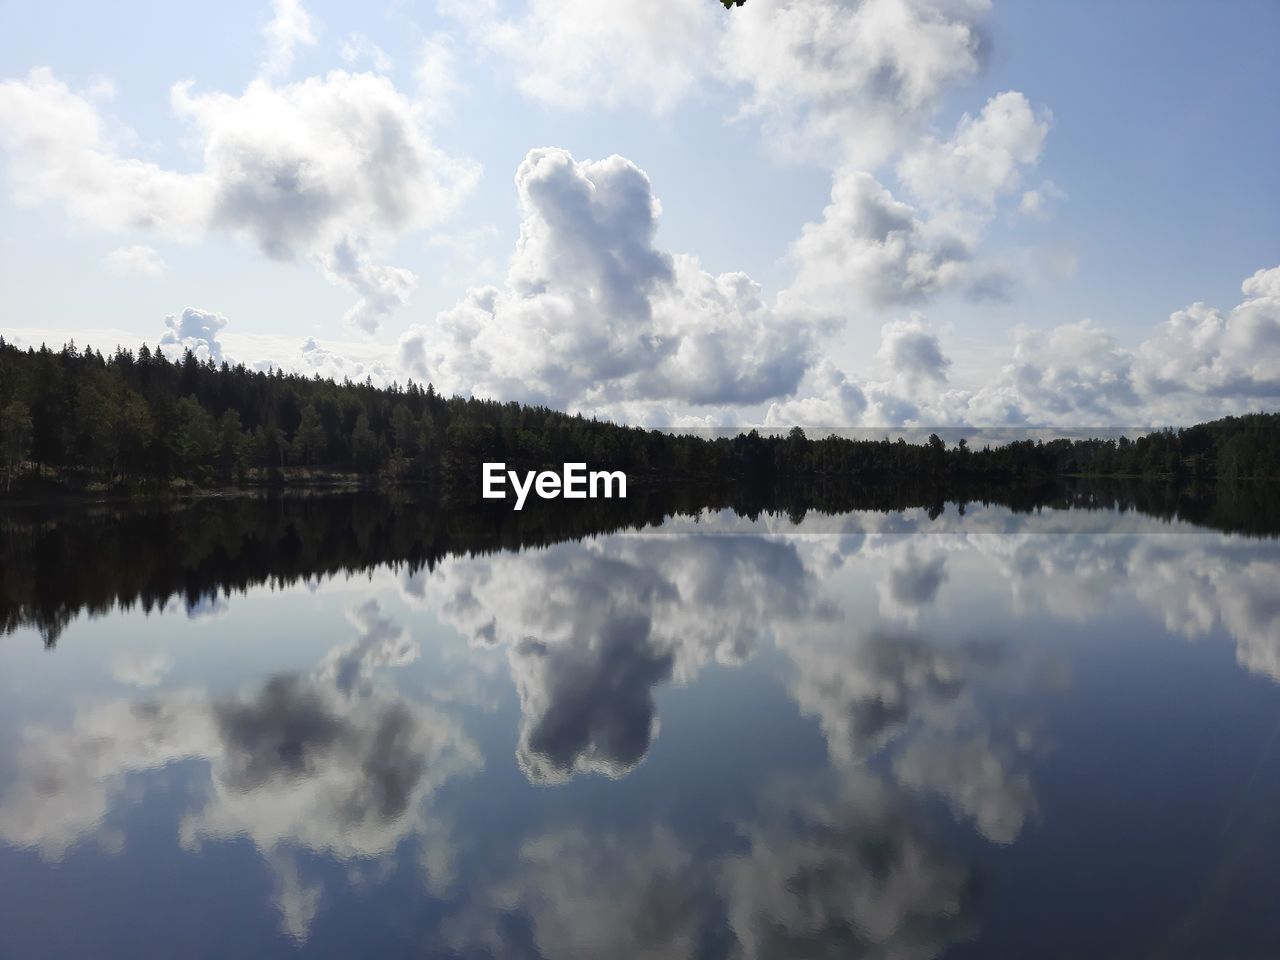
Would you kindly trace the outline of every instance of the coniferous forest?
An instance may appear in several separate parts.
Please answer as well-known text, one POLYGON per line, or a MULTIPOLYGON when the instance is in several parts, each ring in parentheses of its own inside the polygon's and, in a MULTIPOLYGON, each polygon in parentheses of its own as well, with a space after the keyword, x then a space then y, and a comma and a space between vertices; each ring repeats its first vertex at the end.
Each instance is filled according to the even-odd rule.
POLYGON ((517 403, 440 396, 430 385, 377 386, 201 361, 189 351, 176 362, 144 345, 135 353, 122 348, 109 357, 90 348, 21 349, 0 339, 0 488, 10 497, 60 491, 163 491, 226 486, 331 483, 415 483, 450 497, 475 498, 481 462, 502 460, 513 469, 532 469, 576 461, 626 472, 633 481, 819 478, 860 482, 927 478, 995 484, 1070 475, 1229 480, 1280 478, 1280 414, 1254 414, 1152 433, 1132 439, 1020 440, 977 448, 960 439, 949 446, 935 434, 922 444, 831 435, 810 439, 799 427, 779 436, 751 432, 714 438, 618 425, 517 403))

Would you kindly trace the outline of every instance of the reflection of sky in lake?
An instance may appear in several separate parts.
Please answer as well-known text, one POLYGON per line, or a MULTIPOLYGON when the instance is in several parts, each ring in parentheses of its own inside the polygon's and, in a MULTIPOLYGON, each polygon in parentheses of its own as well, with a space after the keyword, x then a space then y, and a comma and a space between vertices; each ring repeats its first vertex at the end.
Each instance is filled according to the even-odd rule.
POLYGON ((1280 879, 1275 801, 1280 783, 1280 549, 1273 540, 1131 529, 1045 532, 1044 520, 977 514, 915 532, 911 515, 861 515, 800 524, 734 521, 728 536, 690 522, 664 534, 605 536, 518 553, 452 557, 410 576, 392 569, 170 606, 150 618, 136 610, 73 620, 52 652, 26 627, 0 642, 0 956, 387 955, 601 957, 1265 956, 1280 936, 1269 893, 1280 879))

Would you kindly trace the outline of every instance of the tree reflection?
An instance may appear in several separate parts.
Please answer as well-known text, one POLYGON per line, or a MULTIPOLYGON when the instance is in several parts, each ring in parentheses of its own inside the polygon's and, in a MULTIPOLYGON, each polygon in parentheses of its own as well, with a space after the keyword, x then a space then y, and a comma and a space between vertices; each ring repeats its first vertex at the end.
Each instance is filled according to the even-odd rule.
MULTIPOLYGON (((535 503, 521 512, 444 504, 401 491, 386 496, 369 493, 325 496, 243 496, 170 503, 88 504, 4 509, 0 524, 0 634, 34 625, 50 647, 81 611, 94 615, 137 606, 148 612, 179 598, 190 612, 216 608, 223 596, 265 583, 284 584, 393 564, 430 571, 442 558, 542 546, 596 534, 653 527, 672 517, 697 515, 704 510, 728 510, 750 520, 772 516, 798 523, 865 510, 892 516, 907 509, 927 509, 928 521, 938 521, 949 503, 963 516, 965 503, 998 504, 1021 516, 1040 510, 1133 510, 1163 520, 1180 519, 1213 528, 1269 535, 1280 533, 1279 501, 1267 485, 1221 485, 1207 488, 1075 481, 999 490, 902 484, 890 488, 816 482, 775 487, 697 487, 637 489, 629 499, 584 501, 571 510, 535 503)), ((903 570, 886 583, 886 604, 919 601, 943 578, 943 570, 903 570)))

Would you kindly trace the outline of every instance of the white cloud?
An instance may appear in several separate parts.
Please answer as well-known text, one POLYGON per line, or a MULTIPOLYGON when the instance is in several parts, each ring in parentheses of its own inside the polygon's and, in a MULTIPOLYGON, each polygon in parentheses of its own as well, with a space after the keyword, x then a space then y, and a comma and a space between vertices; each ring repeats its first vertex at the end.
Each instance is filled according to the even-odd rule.
POLYGON ((362 62, 368 61, 375 73, 384 74, 388 73, 394 68, 394 60, 378 45, 365 35, 357 32, 350 35, 341 47, 341 55, 343 62, 354 68, 359 66, 362 62))
POLYGON ((273 17, 264 28, 263 33, 267 43, 266 58, 261 68, 263 76, 270 77, 287 74, 292 66, 297 46, 313 46, 316 41, 312 31, 310 17, 299 0, 272 0, 273 17))
POLYGON ((1144 342, 1138 352, 1137 375, 1143 387, 1157 396, 1190 393, 1207 397, 1254 398, 1280 398, 1280 267, 1259 270, 1242 283, 1243 301, 1226 314, 1200 302, 1174 313, 1155 335, 1144 342))
POLYGON ((1190 423, 1256 409, 1260 402, 1280 394, 1280 268, 1260 269, 1243 283, 1244 300, 1227 314, 1199 302, 1176 312, 1134 350, 1121 345, 1117 338, 1088 318, 1042 330, 1023 325, 1015 327, 1007 360, 980 380, 950 385, 948 374, 951 363, 932 328, 918 314, 882 327, 878 370, 859 378, 824 361, 807 371, 794 398, 772 402, 764 422, 770 426, 938 426, 950 424, 1074 427, 1145 426, 1154 423, 1190 423))
MULTIPOLYGON (((331 281, 351 288, 360 296, 347 321, 367 331, 375 330, 382 315, 404 303, 417 280, 408 270, 374 263, 373 256, 405 233, 426 228, 450 214, 479 176, 474 164, 447 156, 431 142, 426 125, 442 92, 433 89, 421 100, 405 95, 387 77, 338 70, 279 86, 262 76, 240 93, 195 93, 190 82, 175 83, 170 95, 174 112, 191 125, 202 162, 194 172, 179 172, 127 155, 93 101, 72 91, 47 69, 35 69, 24 79, 0 82, 0 141, 7 149, 15 192, 23 202, 57 201, 76 219, 106 232, 148 231, 189 241, 215 229, 245 236, 272 259, 312 258, 331 281)), ((301 36, 296 3, 279 5, 281 37, 295 44, 301 36)))
POLYGON ((996 95, 986 103, 978 118, 964 113, 949 141, 926 137, 906 151, 897 165, 897 175, 906 190, 925 208, 960 221, 954 225, 959 232, 967 233, 965 217, 974 218, 981 227, 999 199, 1017 188, 1024 168, 1037 163, 1050 125, 1047 112, 1038 116, 1022 93, 1011 91, 996 95))
POLYGON ((881 344, 877 357, 895 376, 900 377, 913 386, 923 381, 945 382, 950 361, 943 353, 937 336, 922 316, 915 314, 908 319, 892 321, 884 325, 881 332, 881 344))
POLYGON ((898 426, 911 424, 935 426, 955 420, 968 396, 961 390, 946 390, 950 364, 937 335, 924 317, 916 313, 907 318, 891 321, 882 326, 876 370, 865 379, 857 379, 824 359, 802 381, 795 398, 770 404, 764 423, 769 426, 844 427, 858 425, 869 427, 898 426))
POLYGON ((795 426, 829 427, 844 426, 860 422, 868 404, 866 395, 861 385, 824 357, 806 375, 800 386, 798 397, 772 403, 765 416, 765 426, 795 426))
POLYGON ((839 170, 834 177, 830 204, 824 209, 821 221, 806 224, 788 251, 798 270, 790 293, 809 302, 841 304, 851 299, 873 308, 920 301, 948 290, 961 289, 982 290, 981 278, 975 274, 972 243, 940 222, 923 219, 912 206, 897 199, 873 176, 865 171, 839 170))
POLYGON ((1045 180, 1037 187, 1024 192, 1021 197, 1018 208, 1020 213, 1033 218, 1044 220, 1051 217, 1058 203, 1066 197, 1066 193, 1051 180, 1045 180))
POLYGON ((817 322, 802 310, 783 311, 762 301, 759 287, 742 273, 708 274, 693 257, 665 253, 652 245, 660 210, 646 174, 622 157, 580 162, 561 149, 531 150, 517 172, 516 181, 524 217, 504 288, 473 288, 455 308, 440 315, 433 326, 412 328, 400 341, 400 363, 416 376, 451 391, 577 407, 594 407, 631 400, 677 400, 692 404, 751 403, 791 391, 804 370, 817 322))
POLYGON ((457 76, 457 54, 451 37, 446 34, 436 33, 425 38, 421 45, 419 59, 414 71, 414 77, 418 92, 418 101, 428 118, 434 120, 447 117, 461 86, 457 76))
POLYGON ((897 167, 898 178, 918 206, 899 200, 870 172, 849 164, 836 169, 830 201, 820 221, 806 224, 789 252, 798 269, 792 294, 810 301, 843 303, 852 298, 872 307, 920 301, 954 289, 974 298, 1003 296, 1011 281, 1004 270, 977 257, 1000 200, 1016 188, 1023 168, 1036 163, 1049 126, 1046 118, 1035 114, 1023 94, 1008 91, 990 99, 977 119, 964 114, 950 140, 927 137, 905 152, 897 167))
POLYGON ((721 52, 721 71, 750 90, 744 109, 763 118, 770 141, 793 153, 818 153, 835 162, 852 163, 868 169, 886 160, 909 140, 930 117, 947 89, 974 76, 981 66, 982 27, 989 5, 985 0, 864 0, 852 3, 835 0, 755 0, 731 11, 721 52))
POLYGON ((554 107, 629 106, 665 113, 710 82, 743 90, 741 113, 761 119, 770 142, 789 154, 837 156, 869 165, 882 162, 919 128, 951 86, 975 76, 981 64, 987 0, 757 0, 728 12, 700 0, 657 0, 641 4, 608 5, 585 0, 532 0, 523 16, 501 16, 497 3, 448 0, 443 9, 462 23, 477 46, 506 60, 525 95, 554 107))
POLYGON ((386 386, 397 379, 396 371, 389 365, 381 349, 373 351, 361 350, 359 344, 343 344, 337 349, 325 346, 313 337, 307 337, 295 353, 289 352, 274 355, 270 364, 289 370, 300 370, 309 374, 315 374, 341 382, 346 379, 359 382, 369 378, 378 386, 386 386))
POLYGON ((155 249, 144 245, 130 245, 113 249, 103 258, 103 263, 108 272, 118 276, 139 275, 153 277, 162 275, 167 269, 167 265, 155 249))
POLYGON ((672 108, 703 76, 714 57, 715 32, 724 12, 701 0, 653 0, 643 3, 603 4, 593 0, 531 0, 524 15, 514 19, 500 16, 493 1, 449 0, 441 6, 465 25, 476 44, 507 59, 523 94, 555 107, 578 109, 593 105, 637 107, 661 112, 672 108))
POLYGON ((166 170, 147 160, 120 155, 120 134, 114 133, 89 96, 74 93, 47 68, 35 68, 25 78, 0 81, 0 140, 9 158, 9 172, 17 200, 28 204, 57 199, 74 219, 105 232, 149 231, 188 240, 198 234, 209 217, 211 209, 207 176, 166 170))
POLYGON ((993 382, 977 391, 967 406, 968 421, 980 424, 1040 424, 1054 426, 1126 425, 1139 398, 1133 385, 1131 353, 1119 346, 1115 338, 1089 320, 1060 325, 1046 332, 1017 327, 1012 361, 1004 367, 993 382))
POLYGON ((227 324, 227 319, 220 314, 189 307, 179 315, 170 315, 165 318, 166 333, 159 340, 159 346, 170 359, 177 359, 189 348, 200 361, 211 359, 216 363, 221 363, 224 358, 221 344, 218 339, 219 333, 227 324))

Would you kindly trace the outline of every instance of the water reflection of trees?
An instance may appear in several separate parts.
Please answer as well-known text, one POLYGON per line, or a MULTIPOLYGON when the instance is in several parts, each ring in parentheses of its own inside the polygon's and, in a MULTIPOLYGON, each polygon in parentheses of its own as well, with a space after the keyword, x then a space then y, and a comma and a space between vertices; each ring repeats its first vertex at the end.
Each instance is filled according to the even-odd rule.
MULTIPOLYGON (((1221 622, 1240 644, 1242 662, 1264 673, 1275 667, 1279 553, 1272 542, 1218 536, 951 535, 927 538, 866 533, 808 538, 699 536, 595 537, 524 552, 502 551, 500 542, 404 562, 398 578, 404 601, 431 611, 473 645, 504 650, 521 708, 518 766, 534 784, 561 783, 596 773, 623 779, 654 749, 656 687, 692 680, 711 664, 740 664, 768 642, 783 656, 785 688, 826 745, 826 769, 804 774, 768 776, 734 808, 710 812, 737 827, 734 843, 704 845, 694 831, 661 818, 635 826, 546 823, 485 859, 485 877, 469 876, 462 899, 449 903, 443 936, 462 953, 479 947, 495 956, 782 957, 928 958, 977 933, 982 903, 982 877, 941 816, 993 845, 1013 844, 1037 821, 1034 725, 1019 711, 1045 693, 1031 645, 929 627, 921 612, 943 603, 961 579, 950 565, 961 550, 988 563, 1012 603, 1057 616, 1092 616, 1124 594, 1160 616, 1170 631, 1196 636, 1221 622), (880 614, 893 624, 862 623, 834 596, 833 573, 860 562, 878 583, 880 614), (983 704, 993 689, 1001 709, 983 704)), ((446 850, 453 841, 427 813, 442 783, 479 767, 479 751, 455 718, 378 682, 383 669, 410 661, 418 651, 405 630, 371 600, 347 611, 356 635, 304 672, 280 675, 229 696, 179 691, 81 709, 67 730, 29 730, 16 788, 0 802, 0 835, 57 860, 74 843, 102 834, 125 776, 189 758, 207 763, 210 787, 203 802, 182 816, 179 839, 188 846, 247 836, 269 863, 284 930, 305 937, 322 901, 295 854, 306 850, 346 862, 389 858, 410 836, 446 850)), ((333 516, 268 501, 279 525, 266 548, 253 511, 192 547, 208 571, 235 563, 227 551, 238 542, 259 569, 277 547, 290 563, 277 578, 307 576, 304 556, 336 542, 349 558, 376 555, 370 543, 417 544, 413 534, 385 524, 388 508, 410 524, 414 507, 376 501, 351 529, 356 505, 333 516)), ((151 683, 155 664, 122 665, 131 683, 151 683)), ((179 525, 177 551, 201 528, 179 525)))
MULTIPOLYGON (((0 520, 0 634, 33 625, 51 646, 78 613, 100 614, 118 607, 152 611, 178 598, 193 610, 213 597, 265 583, 283 584, 389 564, 429 570, 444 557, 542 546, 608 532, 651 527, 672 516, 693 516, 706 509, 731 510, 750 521, 771 514, 798 523, 815 514, 830 516, 852 511, 924 510, 932 521, 950 504, 997 505, 1026 514, 1045 508, 1076 510, 1131 510, 1164 520, 1180 519, 1218 529, 1272 535, 1280 532, 1279 500, 1266 485, 1192 487, 1115 482, 1067 482, 994 491, 960 486, 945 488, 926 484, 867 487, 822 483, 763 488, 660 488, 635 491, 627 501, 585 501, 567 510, 562 503, 532 504, 523 511, 451 506, 407 494, 261 497, 245 496, 165 504, 84 504, 6 509, 0 520)), ((893 605, 893 594, 928 588, 926 580, 892 585, 885 603, 893 605)))

